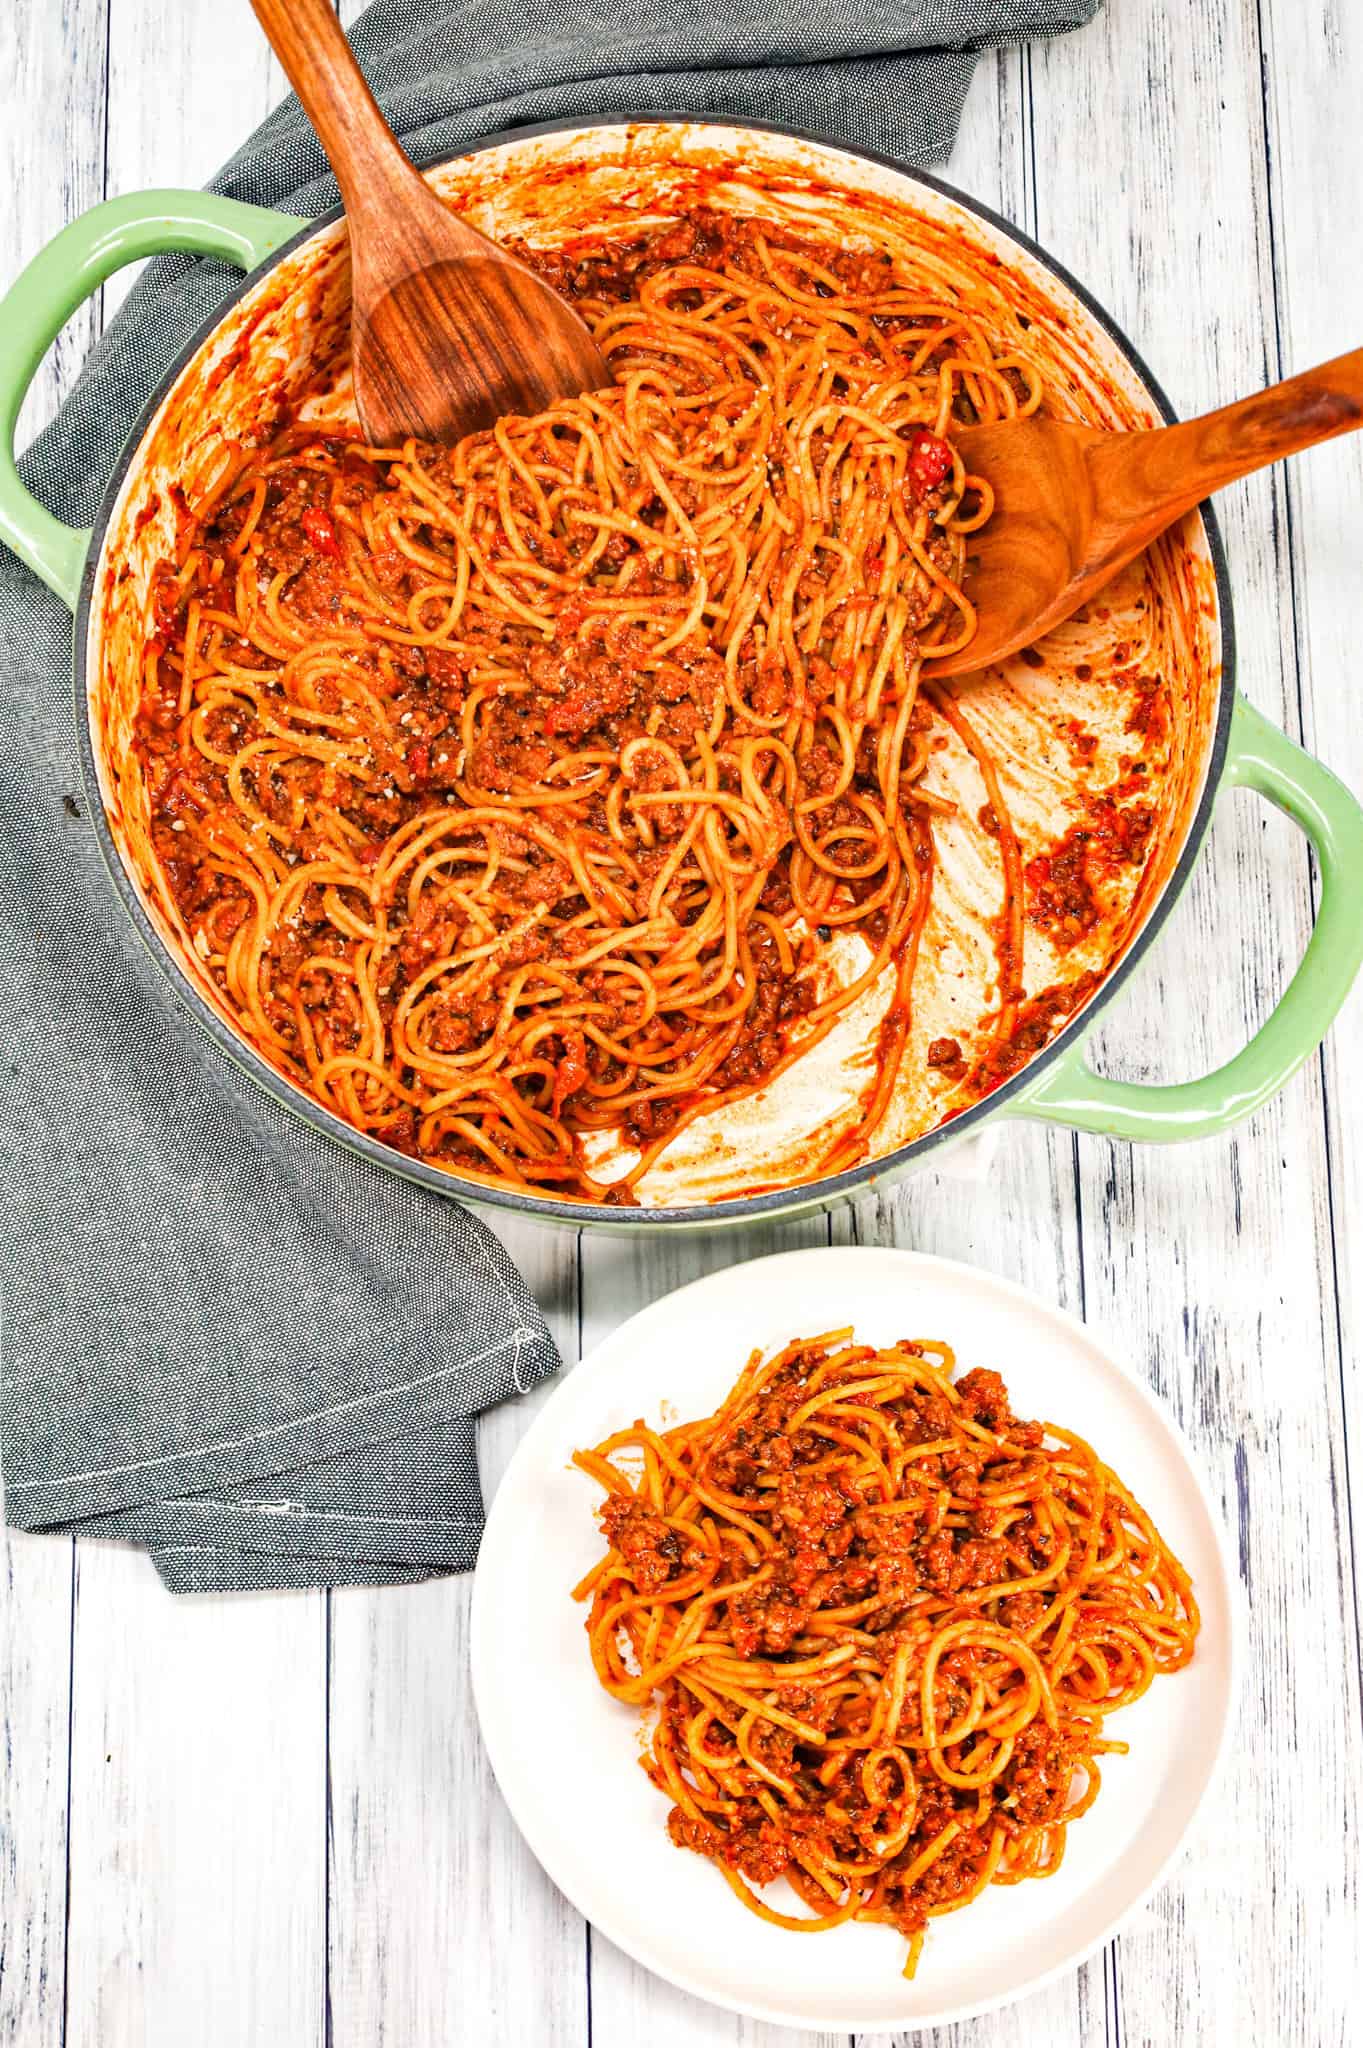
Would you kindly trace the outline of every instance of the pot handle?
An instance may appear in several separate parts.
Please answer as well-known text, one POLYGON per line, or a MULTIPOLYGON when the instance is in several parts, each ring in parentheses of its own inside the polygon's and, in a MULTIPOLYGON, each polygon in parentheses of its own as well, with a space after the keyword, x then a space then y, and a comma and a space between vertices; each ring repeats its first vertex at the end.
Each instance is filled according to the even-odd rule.
POLYGON ((1206 1137, 1228 1130, 1277 1093, 1319 1046, 1350 989, 1363 957, 1363 808, 1333 774, 1237 695, 1222 786, 1253 788, 1304 830, 1315 852, 1320 872, 1319 912, 1301 964, 1271 1015, 1241 1053, 1201 1080, 1165 1085, 1134 1084, 1100 1077, 1087 1063, 1083 1039, 1066 1049, 1035 1083, 1006 1105, 1004 1114, 1039 1118, 1081 1130, 1126 1139, 1167 1142, 1206 1137))
POLYGON ((309 222, 220 196, 194 191, 152 190, 98 204, 67 226, 28 264, 0 304, 0 539, 74 610, 91 532, 68 527, 51 515, 25 487, 16 467, 14 441, 20 406, 40 362, 67 319, 114 271, 134 261, 175 250, 211 256, 249 270, 309 222))

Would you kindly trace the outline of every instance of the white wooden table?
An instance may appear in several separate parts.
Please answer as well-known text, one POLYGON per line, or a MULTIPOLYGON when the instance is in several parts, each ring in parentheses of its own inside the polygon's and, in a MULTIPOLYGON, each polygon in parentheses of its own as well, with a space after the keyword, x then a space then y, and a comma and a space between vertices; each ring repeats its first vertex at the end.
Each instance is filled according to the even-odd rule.
MULTIPOLYGON (((432 2048, 453 2041, 477 2048, 787 2048, 800 2037, 734 2020, 658 1984, 590 1931, 541 1875, 502 1808, 480 1749, 466 1675, 467 1579, 399 1589, 173 1602, 144 1558, 111 1546, 16 1538, 6 1544, 0 1598, 0 2041, 28 2048, 432 2048)), ((604 1242, 499 1225, 571 1360, 637 1307, 706 1268, 834 1234, 975 1258, 1081 1313, 1142 1369, 1194 1440, 1237 1544, 1252 1617, 1252 1671, 1228 1783, 1174 1878, 1106 1954, 1040 1996, 949 2037, 979 2047, 1322 2048, 1359 2041, 1361 1722, 1358 1601, 1363 1432, 1363 999, 1354 999, 1320 1059, 1231 1142, 1145 1152, 1011 1124, 981 1185, 928 1173, 835 1219, 697 1241, 604 1242)), ((1074 38, 981 62, 948 176, 1039 236, 1110 307, 1186 412, 1363 342, 1363 4, 1352 0, 1110 0, 1103 19, 1074 38)), ((0 7, 0 277, 6 280, 68 217, 109 193, 206 179, 284 91, 242 0, 4 0, 0 7)), ((1363 442, 1354 437, 1223 496, 1244 690, 1356 785, 1363 785, 1363 442)), ((1247 797, 1224 803, 1207 853, 1150 964, 1103 1031, 1102 1060, 1132 1078, 1187 1078, 1228 1055, 1265 1014, 1305 942, 1314 885, 1301 840, 1247 797)), ((121 282, 73 322, 40 381, 32 427, 65 391, 121 282)), ((482 1437, 489 1488, 528 1420, 528 1401, 492 1416, 482 1437)))

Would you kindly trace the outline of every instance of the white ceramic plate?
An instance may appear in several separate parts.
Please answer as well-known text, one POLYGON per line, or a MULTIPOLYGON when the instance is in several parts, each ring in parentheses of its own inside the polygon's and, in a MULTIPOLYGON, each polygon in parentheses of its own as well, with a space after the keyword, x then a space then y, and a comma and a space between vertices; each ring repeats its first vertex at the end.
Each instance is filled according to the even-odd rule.
POLYGON ((477 1569, 472 1616, 472 1677, 483 1734, 501 1790, 529 1845, 560 1889, 606 1937, 658 1974, 694 1994, 770 2022, 851 2032, 925 2027, 972 2017, 1032 1991, 1100 1946, 1167 1872, 1213 1779, 1230 1725, 1235 1688, 1238 1590, 1219 1522, 1183 1440, 1146 1391, 1070 1317, 978 1269, 906 1251, 852 1247, 791 1253, 727 1269, 673 1293, 628 1321, 567 1377, 527 1432, 496 1496, 477 1569), (903 1980, 904 1940, 890 1928, 852 1924, 813 1936, 785 1931, 747 1914, 706 1859, 674 1849, 664 1827, 669 1804, 639 1769, 641 1717, 599 1689, 572 1586, 601 1554, 594 1484, 570 1466, 570 1455, 640 1416, 654 1423, 703 1416, 717 1407, 752 1350, 850 1323, 861 1340, 884 1345, 901 1336, 942 1337, 954 1346, 960 1371, 979 1364, 1001 1370, 1017 1414, 1058 1421, 1084 1435, 1127 1482, 1191 1572, 1203 1617, 1195 1661, 1114 1718, 1110 1732, 1131 1742, 1131 1755, 1105 1759, 1099 1801, 1071 1830, 1063 1867, 1054 1877, 991 1890, 966 1910, 931 1924, 915 1980, 903 1980))

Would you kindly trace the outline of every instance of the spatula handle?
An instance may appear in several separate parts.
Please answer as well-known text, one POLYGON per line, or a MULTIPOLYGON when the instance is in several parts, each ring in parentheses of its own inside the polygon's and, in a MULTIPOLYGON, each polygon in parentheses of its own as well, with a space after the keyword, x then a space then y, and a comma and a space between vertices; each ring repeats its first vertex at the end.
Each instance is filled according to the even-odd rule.
POLYGON ((1224 485, 1298 451, 1363 426, 1363 349, 1358 349, 1194 420, 1146 434, 1115 435, 1088 453, 1100 503, 1116 524, 1124 517, 1134 531, 1138 525, 1151 537, 1224 485))
POLYGON ((415 174, 388 126, 360 70, 329 0, 251 0, 252 7, 333 167, 347 212, 352 217, 382 196, 395 180, 410 180, 415 174))

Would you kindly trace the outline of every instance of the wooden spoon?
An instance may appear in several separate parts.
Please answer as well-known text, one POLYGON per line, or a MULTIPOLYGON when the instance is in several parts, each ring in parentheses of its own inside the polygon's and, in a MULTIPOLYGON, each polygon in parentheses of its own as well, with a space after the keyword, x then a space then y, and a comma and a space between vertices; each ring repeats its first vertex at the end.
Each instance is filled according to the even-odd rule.
POLYGON ((979 669, 1031 643, 1072 614, 1161 533, 1215 490, 1280 458, 1363 425, 1363 350, 1356 350, 1239 402, 1188 422, 1156 430, 1111 433, 1043 417, 969 427, 951 435, 969 470, 987 479, 997 495, 993 516, 968 545, 966 592, 978 610, 978 633, 961 653, 924 663, 925 676, 946 676, 979 669))
POLYGON ((328 0, 252 0, 252 5, 332 164, 347 212, 353 268, 352 356, 356 405, 369 442, 389 446, 412 435, 449 443, 510 413, 535 414, 563 397, 610 384, 610 372, 585 325, 542 279, 446 209, 403 153, 365 82, 328 0))

